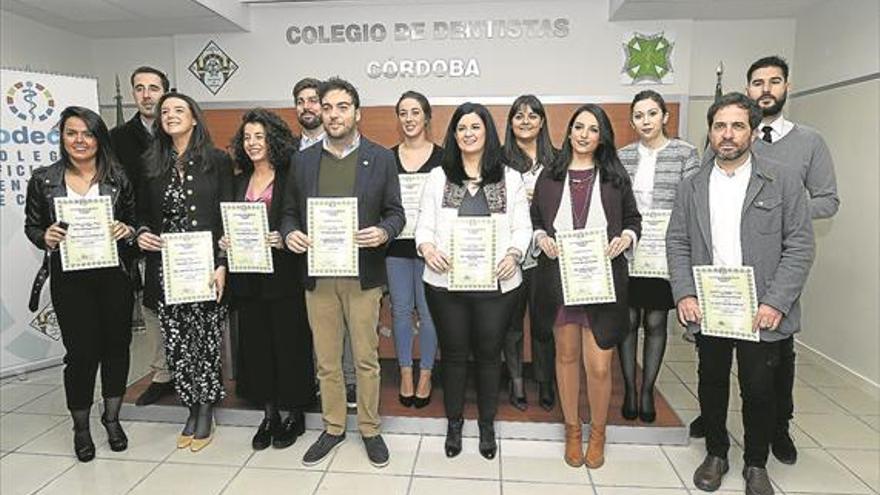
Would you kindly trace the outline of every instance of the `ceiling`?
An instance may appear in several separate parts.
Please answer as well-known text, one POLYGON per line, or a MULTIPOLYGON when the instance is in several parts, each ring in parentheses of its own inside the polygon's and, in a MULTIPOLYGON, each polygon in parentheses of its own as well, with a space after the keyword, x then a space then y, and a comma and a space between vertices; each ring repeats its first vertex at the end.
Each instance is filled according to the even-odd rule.
POLYGON ((757 19, 794 17, 801 10, 823 0, 610 0, 609 20, 614 21, 673 19, 724 20, 737 19, 757 19))

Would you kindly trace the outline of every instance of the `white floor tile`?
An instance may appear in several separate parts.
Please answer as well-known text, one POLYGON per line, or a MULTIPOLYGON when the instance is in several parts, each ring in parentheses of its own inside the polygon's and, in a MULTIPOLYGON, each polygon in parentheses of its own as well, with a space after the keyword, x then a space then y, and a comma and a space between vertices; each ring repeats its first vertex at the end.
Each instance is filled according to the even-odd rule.
POLYGON ((22 495, 32 493, 72 466, 76 461, 72 458, 13 453, 0 459, 0 491, 5 495, 22 495))
POLYGON ((673 346, 668 346, 665 353, 664 360, 667 362, 674 362, 678 361, 689 362, 697 362, 697 356, 694 345, 675 345, 673 346))
POLYGON ((658 446, 623 445, 611 444, 606 446, 605 457, 605 464, 598 469, 589 471, 595 485, 604 485, 654 487, 669 487, 680 488, 682 484, 672 466, 658 446))
MULTIPOLYGON (((696 490, 693 480, 693 473, 703 461, 707 454, 704 441, 694 442, 687 446, 664 446, 663 448, 669 457, 679 475, 689 489, 696 490)), ((731 446, 728 455, 730 470, 722 481, 721 490, 741 491, 745 488, 744 481, 740 473, 743 467, 742 450, 736 446, 731 446)))
POLYGON ((25 404, 58 388, 58 385, 36 384, 20 381, 14 381, 0 386, 0 410, 6 412, 15 410, 25 404))
POLYGON ((155 467, 157 463, 96 459, 87 463, 78 463, 40 491, 39 495, 119 495, 128 493, 135 484, 142 479, 155 467))
MULTIPOLYGON (((16 412, 42 414, 48 414, 69 417, 69 411, 67 405, 65 392, 63 387, 56 387, 55 389, 28 403, 17 409, 16 412)), ((100 407, 97 400, 90 410, 90 416, 97 417, 101 414, 100 407)))
MULTIPOLYGON (((72 420, 64 418, 61 422, 25 444, 18 449, 19 452, 39 454, 74 456, 73 445, 73 441, 72 420)), ((90 429, 95 446, 99 449, 106 443, 106 434, 102 426, 97 418, 90 418, 90 429)), ((99 455, 99 458, 105 456, 99 455)))
POLYGON ((880 415, 859 415, 859 419, 860 419, 874 429, 880 431, 880 415))
POLYGON ((818 442, 822 446, 826 448, 880 449, 880 433, 851 416, 841 415, 795 414, 794 422, 818 442))
POLYGON ((670 363, 665 363, 661 368, 660 372, 658 375, 657 382, 669 383, 667 382, 676 383, 681 382, 681 379, 673 371, 668 365, 670 363))
POLYGON ((212 495, 219 494, 236 473, 239 468, 223 466, 191 465, 166 463, 161 465, 142 481, 129 493, 133 495, 152 495, 156 494, 171 495, 212 495))
MULTIPOLYGON (((307 430, 303 435, 299 437, 293 445, 284 449, 277 449, 270 447, 262 451, 255 452, 248 462, 246 467, 252 467, 282 469, 296 469, 322 471, 327 469, 335 453, 330 455, 318 465, 307 467, 302 464, 302 458, 304 454, 314 441, 319 437, 320 431, 314 430, 307 430)), ((347 436, 346 443, 351 442, 351 438, 347 436)))
POLYGON ((132 422, 123 421, 122 425, 128 437, 128 450, 121 452, 113 452, 106 440, 106 432, 102 425, 99 430, 93 430, 93 437, 95 441, 101 440, 97 455, 103 458, 114 458, 134 460, 157 461, 165 460, 172 452, 176 451, 176 437, 181 428, 180 424, 160 423, 132 422))
POLYGON ((842 465, 826 452, 820 449, 799 449, 797 464, 791 466, 780 463, 771 455, 768 464, 768 470, 771 478, 785 493, 796 492, 811 492, 828 494, 843 493, 870 493, 869 488, 853 475, 842 465))
POLYGON ((664 365, 669 368, 683 383, 696 384, 698 381, 696 367, 696 362, 668 362, 664 365))
MULTIPOLYGON (((728 414, 727 428, 730 435, 739 445, 743 445, 744 429, 741 412, 737 411, 730 411, 728 414)), ((798 427, 797 423, 790 424, 789 432, 793 441, 797 448, 814 448, 819 446, 814 440, 798 427)), ((795 415, 796 420, 799 416, 795 415)))
POLYGON ((411 475, 420 441, 419 435, 400 435, 386 434, 382 436, 389 450, 390 462, 388 466, 380 469, 372 466, 369 462, 361 435, 349 433, 346 443, 339 448, 328 468, 329 472, 348 472, 389 475, 411 475))
POLYGON ((564 460, 564 443, 560 442, 513 440, 503 440, 501 450, 501 470, 502 478, 506 481, 542 482, 572 484, 591 484, 586 468, 574 468, 567 465, 564 460))
POLYGON ((830 450, 829 453, 841 462, 854 473, 864 482, 868 484, 874 491, 880 492, 880 452, 876 451, 856 450, 830 450))
POLYGON ((647 488, 619 487, 611 487, 597 486, 596 489, 598 495, 686 495, 689 491, 682 489, 647 488))
POLYGON ((409 476, 372 475, 368 474, 340 473, 327 472, 318 487, 315 493, 323 495, 350 495, 354 493, 361 495, 406 495, 410 481, 409 476))
POLYGON ((486 460, 478 452, 478 438, 463 438, 463 451, 456 457, 451 459, 446 457, 444 447, 445 438, 441 436, 423 436, 415 471, 415 476, 433 476, 451 478, 466 478, 499 479, 500 475, 500 466, 499 459, 486 460))
POLYGON ((306 495, 311 495, 320 481, 323 473, 317 471, 285 470, 254 468, 244 468, 231 482, 222 495, 252 495, 257 493, 267 495, 275 494, 306 495))
POLYGON ((843 373, 843 370, 835 371, 828 367, 822 365, 806 364, 798 364, 795 373, 796 379, 807 385, 817 387, 844 387, 851 386, 851 381, 845 378, 839 373, 843 373))
MULTIPOLYGON (((409 495, 449 495, 456 494, 479 495, 501 495, 501 482, 494 480, 456 479, 444 478, 429 478, 413 477, 411 485, 409 495)), ((539 485, 504 482, 504 495, 535 495, 547 490, 548 485, 539 485), (527 485, 525 489, 521 489, 519 485, 527 485)), ((578 487, 579 492, 568 492, 559 489, 565 485, 552 485, 553 495, 585 495, 583 486, 578 487)))
MULTIPOLYGON (((193 452, 188 449, 175 449, 166 462, 221 465, 230 466, 241 466, 245 464, 254 452, 250 442, 256 429, 242 427, 218 426, 215 431, 212 442, 202 450, 198 452, 193 452)), ((174 440, 170 440, 174 446, 174 440)))
POLYGON ((681 383, 659 383, 655 386, 663 395, 673 409, 699 409, 699 404, 695 394, 690 391, 687 386, 681 383))
MULTIPOLYGON (((793 394, 794 400, 795 414, 806 413, 833 414, 846 414, 846 412, 832 400, 821 393, 814 388, 803 385, 795 385, 793 394)), ((825 389, 828 390, 849 390, 847 389, 825 389)))
POLYGON ((55 385, 63 385, 64 379, 63 372, 64 368, 63 364, 26 373, 16 376, 14 382, 32 384, 55 385))
POLYGON ((880 414, 880 392, 871 393, 855 387, 843 388, 828 388, 820 388, 821 393, 827 396, 837 404, 845 409, 850 413, 857 415, 868 414, 880 414))
POLYGON ((40 435, 64 420, 64 418, 55 416, 14 413, 9 413, 0 418, 0 449, 8 451, 14 450, 34 438, 40 435))

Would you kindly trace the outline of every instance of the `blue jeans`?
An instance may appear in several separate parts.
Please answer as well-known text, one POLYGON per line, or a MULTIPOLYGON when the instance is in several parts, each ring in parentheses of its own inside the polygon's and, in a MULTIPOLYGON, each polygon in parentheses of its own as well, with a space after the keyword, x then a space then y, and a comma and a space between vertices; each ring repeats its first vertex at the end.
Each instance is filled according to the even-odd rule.
POLYGON ((419 258, 386 257, 386 266, 389 290, 392 306, 393 328, 397 358, 401 367, 412 367, 413 328, 412 319, 413 309, 417 309, 419 317, 420 370, 432 370, 437 349, 437 337, 436 330, 425 299, 425 292, 422 277, 425 266, 424 261, 419 258))

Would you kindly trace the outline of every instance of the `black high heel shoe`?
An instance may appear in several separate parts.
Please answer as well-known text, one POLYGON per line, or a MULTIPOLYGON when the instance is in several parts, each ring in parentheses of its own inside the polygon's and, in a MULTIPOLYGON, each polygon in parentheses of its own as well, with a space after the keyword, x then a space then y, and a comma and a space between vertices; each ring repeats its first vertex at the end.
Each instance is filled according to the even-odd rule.
POLYGON ((74 443, 74 451, 79 462, 88 462, 94 459, 96 450, 90 432, 89 417, 90 409, 82 409, 78 410, 71 410, 70 412, 73 419, 74 443))
POLYGON ((413 404, 415 408, 420 409, 425 407, 429 405, 432 397, 432 393, 428 393, 430 394, 426 397, 422 398, 423 397, 413 396, 413 404))
POLYGON ((627 420, 635 420, 639 415, 636 394, 633 392, 625 391, 625 394, 621 411, 622 416, 627 420))
POLYGON ((552 382, 548 383, 543 383, 539 382, 538 386, 539 390, 539 405, 546 411, 551 411, 555 405, 555 391, 552 382))
POLYGON ((405 396, 401 394, 399 394, 398 399, 400 403, 401 404, 405 407, 410 408, 408 407, 412 407, 415 401, 415 397, 413 396, 405 396))
POLYGON ((528 408, 528 404, 526 396, 524 383, 522 378, 512 378, 509 383, 509 400, 510 404, 520 411, 524 411, 528 408))
POLYGON ((462 442, 463 418, 457 418, 455 419, 448 419, 447 433, 445 443, 445 453, 448 458, 453 458, 460 454, 462 449, 462 442))
POLYGON ((642 393, 639 413, 639 417, 642 422, 649 423, 653 423, 656 419, 656 412, 654 402, 653 390, 647 391, 643 390, 642 393))
POLYGON ((495 435, 494 424, 492 423, 488 423, 478 422, 479 430, 479 450, 481 455, 486 459, 490 460, 494 459, 497 453, 497 444, 495 435))
POLYGON ((105 427, 108 437, 108 442, 112 451, 117 452, 125 451, 127 449, 128 441, 127 437, 118 420, 113 421, 109 421, 102 415, 101 420, 102 425, 105 427))

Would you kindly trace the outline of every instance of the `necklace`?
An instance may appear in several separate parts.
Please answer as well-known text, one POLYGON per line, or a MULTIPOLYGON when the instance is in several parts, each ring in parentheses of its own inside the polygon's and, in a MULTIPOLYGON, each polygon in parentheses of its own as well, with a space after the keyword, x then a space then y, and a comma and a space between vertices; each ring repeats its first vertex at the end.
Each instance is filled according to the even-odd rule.
MULTIPOLYGON (((585 225, 590 202, 590 194, 585 194, 585 199, 583 205, 580 209, 580 212, 575 209, 574 199, 572 196, 572 205, 573 227, 578 229, 581 224, 585 225)), ((571 188, 581 190, 585 189, 589 192, 588 186, 596 175, 591 173, 587 177, 581 178, 575 178, 569 175, 569 179, 571 188)))

